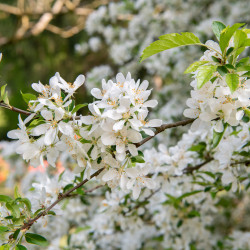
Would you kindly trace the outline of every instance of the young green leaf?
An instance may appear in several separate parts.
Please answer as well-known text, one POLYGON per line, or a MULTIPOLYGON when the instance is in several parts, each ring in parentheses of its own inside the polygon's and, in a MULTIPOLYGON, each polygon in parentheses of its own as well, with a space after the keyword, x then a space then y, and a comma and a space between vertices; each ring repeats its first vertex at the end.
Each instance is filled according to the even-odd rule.
POLYGON ((238 48, 245 46, 245 41, 247 38, 247 34, 241 30, 236 30, 235 34, 234 35, 234 45, 235 49, 238 48))
POLYGON ((18 244, 15 249, 16 250, 27 250, 27 248, 25 246, 18 244))
POLYGON ((23 100, 27 103, 29 103, 30 100, 36 100, 37 98, 34 94, 26 93, 22 93, 22 90, 21 92, 21 96, 22 94, 23 100))
POLYGON ((11 202, 12 200, 12 198, 8 196, 4 195, 0 195, 0 203, 3 202, 11 202))
POLYGON ((83 103, 85 104, 79 104, 75 106, 71 113, 73 114, 79 110, 80 109, 88 105, 88 103, 83 103))
POLYGON ((10 229, 8 227, 4 226, 0 226, 0 233, 3 233, 8 231, 10 229))
POLYGON ((223 54, 223 56, 226 52, 226 48, 228 47, 230 40, 236 31, 237 30, 245 24, 243 23, 237 23, 233 25, 231 26, 232 27, 228 26, 221 32, 220 36, 220 40, 219 44, 222 52, 223 54))
POLYGON ((145 161, 143 157, 138 155, 136 156, 131 158, 131 162, 133 163, 137 162, 138 163, 145 163, 145 161))
POLYGON ((232 73, 228 73, 226 76, 226 82, 230 89, 232 93, 238 88, 239 84, 239 75, 237 74, 232 73))
POLYGON ((226 27, 226 25, 221 22, 217 21, 214 21, 212 24, 212 29, 215 35, 219 42, 220 38, 221 31, 225 29, 226 27))
POLYGON ((24 203, 26 206, 29 212, 30 210, 31 212, 31 203, 29 199, 27 198, 22 198, 20 201, 24 203))
POLYGON ((203 65, 205 66, 200 66, 198 71, 197 78, 197 88, 199 89, 207 82, 212 78, 213 74, 216 70, 217 66, 213 65, 203 65))
POLYGON ((32 233, 26 233, 25 236, 26 241, 31 244, 39 245, 40 246, 45 247, 49 245, 49 241, 48 243, 47 239, 40 235, 32 233))
POLYGON ((200 41, 198 37, 197 38, 194 34, 187 32, 182 32, 181 34, 175 33, 167 34, 159 37, 159 40, 158 40, 154 42, 144 49, 143 53, 141 57, 141 61, 142 61, 151 56, 157 53, 170 49, 182 46, 191 45, 203 45, 200 41))
POLYGON ((213 148, 216 148, 220 142, 226 129, 228 125, 227 123, 225 124, 224 125, 224 130, 221 132, 220 133, 215 131, 214 129, 213 133, 213 148))
POLYGON ((195 62, 188 67, 184 72, 184 74, 191 73, 195 71, 201 66, 207 63, 209 63, 209 61, 198 61, 196 62, 195 62))
POLYGON ((17 205, 13 202, 9 202, 11 203, 6 203, 6 208, 11 212, 12 216, 15 216, 13 217, 19 218, 20 216, 20 211, 18 205, 17 205))
POLYGON ((15 199, 21 197, 20 193, 19 192, 18 187, 16 184, 14 191, 14 197, 15 199))

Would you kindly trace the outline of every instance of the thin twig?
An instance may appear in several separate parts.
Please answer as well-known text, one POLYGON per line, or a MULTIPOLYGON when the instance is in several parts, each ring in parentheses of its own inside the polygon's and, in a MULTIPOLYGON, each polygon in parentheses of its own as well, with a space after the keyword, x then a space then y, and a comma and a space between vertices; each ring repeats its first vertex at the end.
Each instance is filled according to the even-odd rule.
POLYGON ((48 212, 56 205, 65 198, 66 198, 74 191, 85 184, 86 183, 91 179, 99 175, 105 168, 98 169, 95 173, 90 176, 90 179, 86 179, 81 182, 77 185, 63 194, 54 202, 47 208, 42 212, 38 214, 35 218, 31 219, 20 228, 21 230, 28 229, 32 226, 34 222, 35 222, 41 217, 47 215, 48 212))
POLYGON ((27 116, 28 116, 32 114, 31 112, 20 109, 13 106, 10 106, 2 102, 0 102, 0 107, 4 107, 3 108, 11 110, 18 113, 23 114, 27 116))
MULTIPOLYGON (((193 122, 196 119, 187 119, 185 120, 176 122, 167 124, 164 124, 159 127, 156 127, 155 135, 153 136, 149 136, 144 139, 140 142, 139 143, 135 143, 136 147, 139 147, 148 141, 153 138, 158 134, 166 130, 167 129, 176 127, 183 126, 187 125, 193 122)), ((26 111, 16 108, 12 106, 9 106, 1 102, 0 104, 0 108, 1 106, 4 108, 17 112, 21 114, 28 115, 33 114, 30 112, 26 111)), ((77 116, 73 119, 78 120, 80 119, 80 116, 77 116)))
POLYGON ((153 138, 158 134, 166 130, 167 129, 176 127, 180 126, 184 126, 193 122, 196 119, 187 119, 185 120, 176 122, 167 124, 164 124, 159 127, 155 128, 156 129, 155 134, 154 136, 149 136, 144 139, 140 142, 139 143, 135 143, 136 147, 139 147, 148 141, 153 138))
POLYGON ((193 173, 193 171, 198 170, 205 165, 215 159, 211 158, 208 158, 208 159, 201 163, 195 166, 188 167, 183 170, 183 173, 186 174, 193 173))

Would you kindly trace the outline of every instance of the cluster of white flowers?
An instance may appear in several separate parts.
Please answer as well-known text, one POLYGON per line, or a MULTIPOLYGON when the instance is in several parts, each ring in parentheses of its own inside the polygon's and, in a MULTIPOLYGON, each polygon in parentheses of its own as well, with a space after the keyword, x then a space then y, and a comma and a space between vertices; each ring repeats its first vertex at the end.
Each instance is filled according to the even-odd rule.
MULTIPOLYGON (((224 129, 224 123, 227 123, 232 126, 237 126, 242 119, 246 111, 249 111, 248 107, 250 106, 250 81, 247 76, 242 76, 247 71, 237 72, 239 79, 239 85, 236 90, 232 92, 226 82, 226 75, 222 76, 217 72, 214 73, 214 77, 218 77, 213 82, 209 81, 203 85, 200 89, 197 89, 197 70, 194 73, 194 81, 191 82, 191 86, 194 88, 191 92, 191 97, 186 101, 189 108, 184 111, 184 116, 191 118, 197 118, 193 124, 191 129, 195 131, 200 128, 204 128, 211 125, 211 121, 218 119, 218 121, 214 122, 214 128, 216 132, 222 132, 224 129)), ((212 49, 206 51, 200 60, 210 64, 212 63, 216 64, 211 57, 215 57, 221 60, 221 51, 218 43, 213 41, 209 41, 205 44, 212 49)))
POLYGON ((76 89, 82 85, 85 79, 83 75, 78 76, 73 84, 65 82, 57 72, 56 75, 50 79, 49 85, 45 86, 41 83, 36 83, 32 84, 33 89, 37 91, 39 95, 37 99, 29 101, 29 108, 32 114, 23 121, 19 115, 19 129, 10 131, 8 134, 9 138, 18 139, 16 152, 23 155, 23 159, 29 161, 33 166, 44 165, 44 158, 46 157, 49 164, 55 167, 59 154, 65 150, 76 159, 78 166, 74 170, 80 172, 85 171, 84 176, 89 179, 92 169, 106 168, 102 180, 112 186, 119 185, 124 190, 129 189, 133 190, 134 198, 138 198, 142 185, 152 189, 155 186, 150 179, 146 177, 149 171, 147 168, 143 168, 138 167, 130 168, 132 166, 131 157, 138 157, 138 152, 136 144, 143 140, 142 131, 145 135, 154 136, 154 128, 161 126, 162 121, 158 119, 146 120, 149 112, 148 108, 154 108, 157 104, 157 100, 148 100, 151 93, 152 89, 148 90, 149 81, 134 81, 129 73, 125 78, 121 73, 117 74, 116 82, 103 80, 102 84, 103 86, 102 90, 96 88, 92 89, 91 93, 97 100, 87 106, 91 114, 86 116, 76 117, 74 110, 75 106, 72 97, 76 89))
MULTIPOLYGON (((184 70, 193 59, 194 54, 199 56, 200 51, 194 47, 188 50, 178 49, 157 55, 140 64, 138 60, 142 50, 158 36, 167 33, 188 30, 199 33, 206 37, 211 37, 211 19, 215 19, 219 16, 228 23, 240 20, 250 11, 248 1, 201 1, 202 5, 195 0, 183 1, 140 0, 135 2, 127 1, 114 2, 99 8, 90 15, 86 23, 87 32, 93 36, 87 44, 76 45, 76 50, 84 55, 89 49, 95 52, 103 48, 103 41, 108 47, 108 53, 113 65, 103 65, 95 67, 87 75, 87 87, 96 100, 88 106, 90 113, 84 116, 76 116, 73 94, 84 82, 84 76, 80 75, 73 84, 65 82, 58 73, 50 79, 49 86, 38 83, 32 85, 33 89, 39 93, 39 97, 29 100, 29 109, 33 114, 23 121, 19 115, 19 129, 9 132, 8 137, 18 140, 17 145, 2 143, 4 157, 12 155, 15 147, 17 152, 33 166, 46 165, 57 167, 57 159, 63 160, 63 165, 66 169, 64 175, 52 174, 49 167, 26 174, 21 159, 9 159, 10 170, 7 182, 7 186, 14 186, 15 179, 21 179, 22 192, 30 199, 34 210, 47 207, 63 192, 65 186, 72 183, 82 174, 81 178, 89 178, 93 171, 104 168, 103 172, 93 180, 88 182, 84 189, 95 189, 90 195, 74 196, 56 206, 54 211, 61 216, 48 216, 48 226, 43 228, 44 221, 39 220, 31 228, 46 237, 51 243, 48 249, 132 249, 215 249, 219 248, 250 249, 247 214, 244 209, 249 203, 249 169, 245 163, 250 151, 249 137, 249 124, 242 120, 243 116, 250 104, 250 81, 239 72, 239 87, 232 93, 223 76, 217 73, 215 81, 206 83, 198 90, 196 78, 192 83, 191 97, 187 102, 189 108, 183 112, 185 116, 196 119, 187 133, 162 133, 156 136, 161 143, 156 150, 154 139, 146 144, 147 149, 139 152, 136 145, 146 136, 154 136, 154 128, 161 126, 161 120, 157 119, 148 120, 149 108, 156 107, 157 101, 148 99, 151 94, 158 99, 161 107, 158 113, 150 114, 151 118, 161 117, 166 121, 172 121, 181 115, 189 86, 184 84, 185 80, 181 75, 184 70), (131 72, 136 75, 145 72, 158 91, 148 89, 149 81, 134 81, 129 73, 126 77, 119 73, 115 80, 101 81, 104 77, 110 78, 117 69, 122 72, 131 72), (224 133, 218 146, 214 148, 212 144, 213 130, 224 133), (223 206, 223 199, 234 199, 231 203, 234 207, 223 206), (234 221, 224 216, 229 211, 237 217, 234 221), (110 189, 105 187, 95 190, 96 185, 107 184, 110 189), (231 232, 219 231, 220 223, 231 232), (190 14, 190 5, 196 15, 190 14), (129 21, 127 25, 123 25, 124 20, 129 21), (201 6, 207 5, 206 12, 201 6), (187 172, 195 166, 195 171, 187 172), (241 191, 241 195, 237 197, 237 191, 241 191), (223 16, 228 12, 231 16, 223 16), (226 123, 229 124, 225 132, 226 123)), ((206 44, 211 47, 200 60, 215 65, 213 57, 220 58, 221 51, 217 43, 210 41, 206 44)), ((10 212, 0 204, 0 220, 10 212)), ((3 240, 0 235, 0 242, 6 242, 7 237, 3 240)))
POLYGON ((33 166, 43 165, 45 155, 49 163, 54 167, 60 151, 66 150, 68 142, 71 138, 74 138, 74 131, 73 126, 75 114, 71 112, 73 108, 69 106, 73 103, 71 98, 76 90, 84 83, 85 77, 82 75, 78 76, 74 83, 68 83, 60 77, 59 73, 55 73, 57 74, 49 80, 49 85, 44 85, 41 83, 33 83, 32 88, 40 94, 37 99, 29 101, 29 108, 32 113, 23 122, 19 114, 19 129, 10 131, 7 137, 14 139, 18 139, 17 153, 22 154, 24 160, 30 161, 33 166), (31 121, 28 127, 26 125, 31 121))

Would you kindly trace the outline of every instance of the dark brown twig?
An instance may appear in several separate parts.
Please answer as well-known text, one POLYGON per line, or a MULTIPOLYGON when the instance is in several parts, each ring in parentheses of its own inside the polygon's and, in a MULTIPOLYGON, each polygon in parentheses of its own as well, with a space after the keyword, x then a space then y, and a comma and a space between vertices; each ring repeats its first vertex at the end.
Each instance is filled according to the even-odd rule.
MULTIPOLYGON (((65 198, 67 197, 74 191, 85 184, 86 183, 91 179, 99 175, 104 169, 105 168, 98 169, 95 173, 90 176, 90 179, 86 179, 81 182, 77 185, 63 194, 54 202, 47 208, 42 212, 38 214, 35 218, 31 219, 20 228, 21 230, 28 229, 32 226, 35 221, 36 221, 41 217, 47 215, 48 212, 56 205, 65 198)), ((90 193, 90 190, 89 191, 90 193)))
POLYGON ((139 147, 148 141, 153 138, 158 134, 166 130, 167 129, 176 127, 180 126, 184 126, 193 122, 196 119, 187 119, 185 120, 176 122, 167 124, 164 124, 159 127, 155 128, 156 129, 155 134, 154 136, 149 136, 144 139, 140 142, 139 143, 135 143, 136 147, 139 147))

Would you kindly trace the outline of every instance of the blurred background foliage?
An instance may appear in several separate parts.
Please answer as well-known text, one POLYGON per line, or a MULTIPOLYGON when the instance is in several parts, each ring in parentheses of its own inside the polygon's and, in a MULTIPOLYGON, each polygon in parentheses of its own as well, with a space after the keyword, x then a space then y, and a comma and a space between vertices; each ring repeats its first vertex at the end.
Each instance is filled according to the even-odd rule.
MULTIPOLYGON (((75 52, 75 44, 81 41, 87 41, 87 35, 84 29, 79 30, 79 32, 70 34, 66 38, 58 34, 45 30, 36 35, 28 33, 19 39, 15 38, 15 34, 21 26, 22 16, 9 13, 0 8, 0 51, 3 55, 2 61, 0 65, 0 85, 8 84, 7 89, 9 93, 10 104, 22 109, 27 109, 27 104, 23 101, 20 90, 24 93, 32 93, 31 83, 40 81, 44 84, 48 84, 49 78, 59 71, 62 77, 68 81, 73 81, 80 74, 84 74, 89 71, 92 67, 101 63, 105 58, 105 53, 96 55, 93 53, 84 57, 75 52), (7 42, 2 38, 8 38, 7 42)), ((7 139, 6 133, 10 130, 16 128, 17 120, 17 114, 6 110, 0 109, 0 140, 7 139)), ((57 27, 63 27, 64 30, 68 30, 76 25, 78 17, 70 9, 65 13, 54 15, 51 23, 57 27)), ((46 12, 46 8, 50 11, 50 7, 57 1, 38 0, 31 1, 27 0, 20 1, 18 0, 1 0, 0 5, 18 6, 19 9, 22 4, 24 7, 24 12, 30 9, 29 3, 40 5, 41 12, 46 12)), ((72 1, 73 4, 80 5, 87 8, 96 8, 106 1, 72 1)), ((83 86, 78 92, 76 99, 82 103, 86 102, 86 92, 83 86)), ((29 22, 38 22, 41 14, 34 14, 29 17, 29 22)), ((80 21, 84 24, 87 15, 80 21)))

